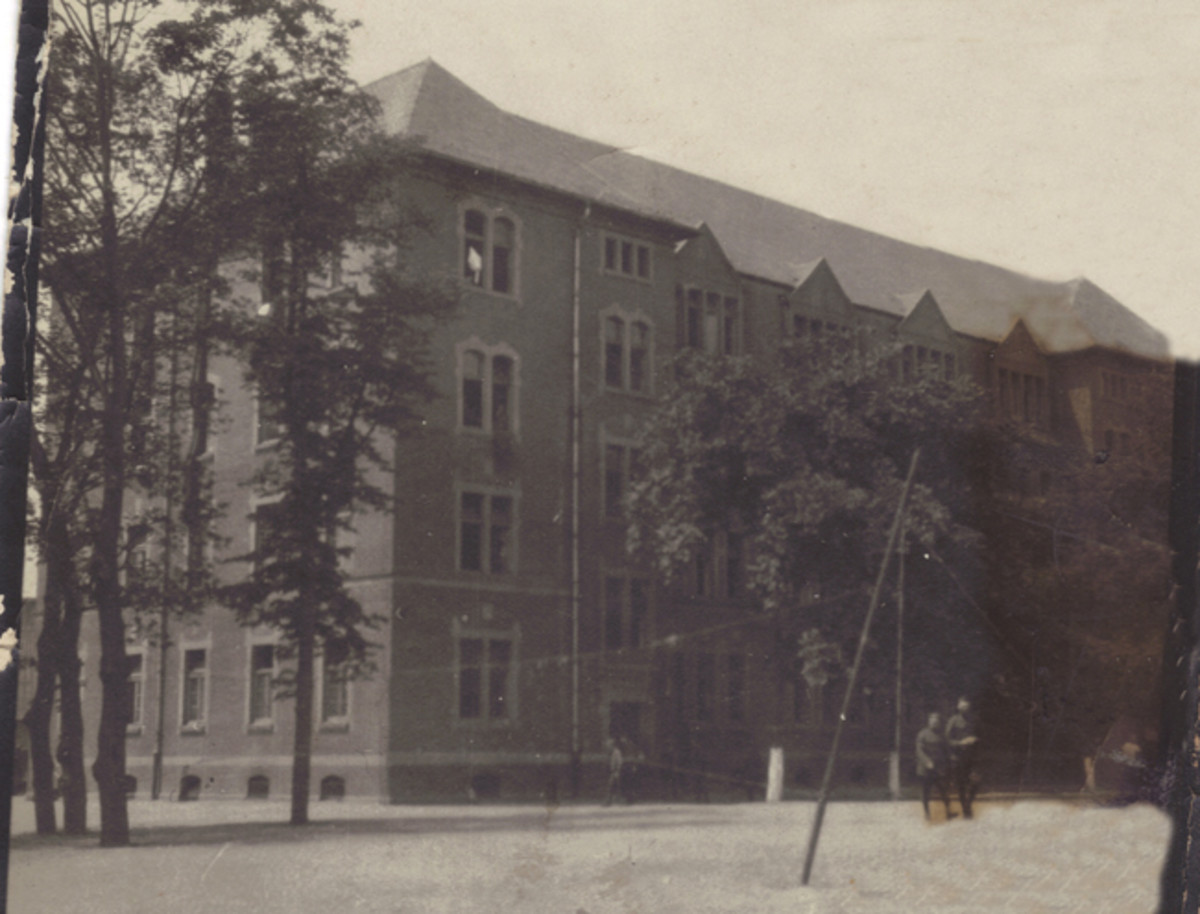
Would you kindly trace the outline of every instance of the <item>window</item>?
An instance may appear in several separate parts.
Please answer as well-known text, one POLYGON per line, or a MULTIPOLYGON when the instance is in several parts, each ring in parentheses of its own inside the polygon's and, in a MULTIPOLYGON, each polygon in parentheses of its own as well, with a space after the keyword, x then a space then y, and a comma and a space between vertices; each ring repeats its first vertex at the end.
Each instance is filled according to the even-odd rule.
POLYGON ((745 720, 745 710, 746 706, 745 697, 746 663, 745 656, 740 654, 730 654, 727 658, 727 713, 730 721, 739 722, 745 720))
POLYGON ((126 696, 127 708, 126 717, 127 731, 140 734, 143 724, 144 684, 144 655, 142 651, 127 653, 126 658, 128 671, 127 676, 126 696))
POLYGON ((462 276, 471 285, 505 295, 516 295, 516 267, 518 230, 515 222, 507 216, 473 208, 464 210, 462 224, 462 276))
POLYGON ((735 599, 745 594, 745 554, 744 539, 741 534, 730 531, 717 531, 710 534, 704 542, 696 547, 696 555, 693 567, 692 592, 694 596, 706 598, 735 599))
POLYGON ((256 395, 255 446, 262 446, 276 442, 283 434, 282 414, 278 405, 260 395, 256 395))
POLYGON ((643 318, 629 314, 618 307, 612 307, 602 314, 603 351, 602 356, 604 384, 607 389, 624 390, 635 393, 649 393, 651 389, 652 369, 651 359, 652 345, 652 328, 649 322, 643 318))
POLYGON ((461 492, 459 504, 459 570, 501 574, 513 573, 515 564, 513 558, 514 499, 508 495, 461 492))
POLYGON ((254 509, 251 540, 251 556, 256 568, 263 566, 271 556, 272 552, 276 549, 283 521, 283 504, 281 500, 257 504, 254 509))
POLYGON ((740 351, 740 311, 738 299, 726 297, 724 301, 724 322, 722 330, 722 342, 724 355, 733 355, 740 351))
POLYGON ((604 512, 607 517, 618 518, 624 514, 624 500, 631 482, 639 477, 641 461, 641 453, 639 449, 622 444, 606 444, 604 450, 604 475, 603 482, 604 512))
POLYGON ((474 429, 491 434, 515 433, 517 428, 518 361, 514 352, 506 345, 486 346, 475 339, 458 348, 458 369, 460 380, 459 413, 460 426, 465 429, 474 429))
POLYGON ((512 677, 513 643, 510 637, 496 635, 486 636, 459 636, 457 643, 458 675, 458 715, 460 720, 506 721, 512 719, 512 677))
POLYGON ((205 648, 184 650, 182 705, 182 722, 185 729, 202 730, 206 722, 207 686, 207 652, 205 648))
POLYGON ((273 681, 275 673, 275 650, 272 644, 253 644, 251 650, 249 680, 249 723, 251 727, 271 726, 273 719, 273 681))
POLYGON ((643 646, 649 612, 649 586, 647 581, 637 578, 628 579, 622 576, 606 576, 604 598, 604 642, 606 650, 619 650, 623 648, 638 648, 643 646))
POLYGON ((1046 380, 1040 376, 1025 374, 1000 368, 997 373, 997 398, 998 412, 1002 416, 1030 424, 1041 425, 1046 422, 1047 407, 1046 380))
POLYGON ((1129 396, 1132 385, 1128 377, 1110 372, 1102 372, 1102 391, 1105 398, 1121 401, 1126 400, 1129 396))
POLYGON ((648 245, 611 235, 605 235, 603 240, 604 256, 604 272, 645 280, 651 279, 651 250, 648 245))
POLYGON ((325 662, 322 669, 321 690, 321 721, 323 725, 331 725, 346 724, 349 716, 349 682, 346 668, 342 665, 325 662))

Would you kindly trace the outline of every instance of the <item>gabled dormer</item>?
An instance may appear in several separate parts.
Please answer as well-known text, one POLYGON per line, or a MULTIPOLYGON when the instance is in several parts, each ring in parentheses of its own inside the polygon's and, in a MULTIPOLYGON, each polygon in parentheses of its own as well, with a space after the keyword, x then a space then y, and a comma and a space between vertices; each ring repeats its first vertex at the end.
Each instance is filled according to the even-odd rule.
POLYGON ((1049 370, 1046 358, 1023 320, 1018 319, 1005 337, 994 349, 990 382, 997 415, 1009 420, 1039 427, 1049 427, 1051 423, 1051 405, 1049 389, 1049 370))
POLYGON ((676 246, 676 337, 678 347, 700 349, 712 354, 739 355, 744 349, 744 320, 740 278, 715 236, 706 225, 701 225, 696 235, 676 246))
POLYGON ((904 316, 896 328, 897 341, 900 348, 898 374, 902 380, 909 380, 924 373, 930 373, 947 381, 954 380, 961 371, 962 359, 957 336, 947 321, 941 308, 932 292, 927 289, 913 294, 898 296, 904 316))
POLYGON ((835 334, 850 334, 856 329, 857 319, 853 304, 827 261, 821 258, 797 267, 795 286, 780 299, 783 312, 783 332, 787 337, 816 339, 835 334))

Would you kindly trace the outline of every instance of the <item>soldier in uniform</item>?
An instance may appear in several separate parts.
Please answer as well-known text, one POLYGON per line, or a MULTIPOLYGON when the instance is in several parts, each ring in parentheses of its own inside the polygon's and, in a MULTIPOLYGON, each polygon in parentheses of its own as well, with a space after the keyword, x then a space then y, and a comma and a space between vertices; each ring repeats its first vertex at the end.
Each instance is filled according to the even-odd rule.
POLYGON ((952 817, 947 784, 947 765, 946 742, 942 732, 940 713, 934 712, 929 714, 927 726, 919 732, 916 741, 916 770, 921 783, 923 808, 926 820, 930 819, 929 803, 932 790, 936 786, 945 807, 947 820, 952 817))
POLYGON ((964 818, 972 818, 972 805, 978 789, 979 778, 976 770, 978 738, 975 732, 975 725, 969 700, 962 696, 957 702, 957 712, 947 723, 945 735, 949 750, 951 775, 957 788, 964 818))

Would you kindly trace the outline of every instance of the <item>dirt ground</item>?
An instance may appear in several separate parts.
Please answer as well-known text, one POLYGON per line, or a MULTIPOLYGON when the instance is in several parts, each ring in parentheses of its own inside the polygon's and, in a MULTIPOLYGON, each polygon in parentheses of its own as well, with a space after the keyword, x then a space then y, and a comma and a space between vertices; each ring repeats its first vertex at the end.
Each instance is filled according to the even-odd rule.
POLYGON ((289 828, 286 801, 131 802, 135 847, 100 850, 96 838, 41 838, 33 834, 32 804, 20 797, 14 804, 9 900, 10 914, 136 912, 302 912, 560 912, 564 914, 699 912, 786 912, 793 914, 1010 911, 1133 914, 1154 911, 1170 822, 1147 806, 1113 809, 1043 800, 982 803, 975 819, 925 822, 916 802, 832 802, 827 810, 811 885, 801 886, 800 874, 815 804, 809 802, 625 806, 390 806, 364 801, 313 803, 313 825, 289 828))

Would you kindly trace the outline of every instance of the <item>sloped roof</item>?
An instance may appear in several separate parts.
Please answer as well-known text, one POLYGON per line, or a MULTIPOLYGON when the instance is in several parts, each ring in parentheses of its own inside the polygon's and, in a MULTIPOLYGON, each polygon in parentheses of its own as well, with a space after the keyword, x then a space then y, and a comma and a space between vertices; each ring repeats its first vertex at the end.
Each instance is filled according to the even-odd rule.
POLYGON ((899 296, 918 288, 932 292, 951 326, 959 332, 994 341, 1003 340, 1017 319, 1023 319, 1044 352, 1069 352, 1099 345, 1153 358, 1168 356, 1166 337, 1086 279, 1054 283, 871 232, 504 112, 430 59, 366 86, 381 101, 385 130, 417 138, 429 152, 598 203, 696 228, 707 224, 737 271, 794 288, 812 269, 813 260, 826 259, 852 302, 902 316, 908 312, 899 296))

